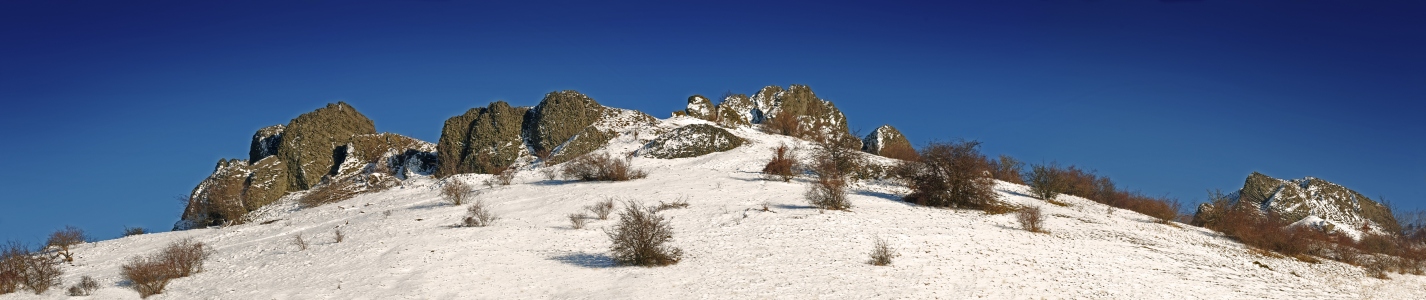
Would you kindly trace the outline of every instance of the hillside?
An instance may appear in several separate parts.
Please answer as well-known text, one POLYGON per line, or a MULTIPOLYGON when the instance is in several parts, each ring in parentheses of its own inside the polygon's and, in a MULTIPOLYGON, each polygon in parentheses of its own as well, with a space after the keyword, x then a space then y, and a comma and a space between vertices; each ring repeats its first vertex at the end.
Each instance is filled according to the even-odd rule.
MULTIPOLYGON (((1360 268, 1328 260, 1315 264, 1261 255, 1206 229, 1181 224, 1161 225, 1146 216, 1070 196, 1060 198, 1071 205, 1062 208, 1030 197, 1026 186, 1001 182, 996 189, 1006 202, 1043 207, 1050 235, 1022 231, 1012 214, 988 215, 980 211, 926 208, 899 201, 903 189, 890 181, 861 181, 853 190, 851 211, 822 211, 809 207, 802 196, 810 180, 802 176, 789 183, 764 180, 759 172, 776 144, 798 145, 802 156, 811 146, 804 141, 742 127, 728 130, 747 142, 729 151, 681 159, 634 158, 633 164, 649 173, 647 178, 623 182, 597 183, 545 179, 535 165, 522 168, 510 186, 485 187, 482 183, 493 175, 465 174, 449 177, 481 187, 477 198, 488 202, 501 219, 488 228, 455 227, 466 210, 440 200, 437 178, 415 175, 393 188, 314 208, 298 208, 297 200, 308 190, 289 194, 249 214, 251 221, 240 225, 141 235, 78 245, 74 264, 63 266, 66 286, 88 274, 102 284, 92 299, 139 299, 118 274, 128 257, 152 254, 169 242, 191 237, 216 249, 203 272, 171 282, 166 292, 148 299, 728 299, 883 299, 887 298, 1094 299, 1426 299, 1426 277, 1393 273, 1391 281, 1366 277, 1360 268), (572 229, 566 216, 608 196, 652 204, 686 199, 690 207, 662 212, 673 219, 674 243, 686 256, 676 265, 653 268, 612 266, 604 232, 615 220, 592 220, 586 229, 572 229), (867 264, 874 237, 884 237, 900 255, 889 267, 867 264), (304 251, 291 242, 298 234, 311 243, 304 251), (333 242, 336 228, 345 234, 344 242, 333 242)), ((709 122, 677 116, 648 127, 625 128, 598 151, 622 155, 634 151, 661 133, 683 125, 709 122)), ((38 296, 24 292, 4 295, 0 299, 63 298, 62 288, 38 296)))

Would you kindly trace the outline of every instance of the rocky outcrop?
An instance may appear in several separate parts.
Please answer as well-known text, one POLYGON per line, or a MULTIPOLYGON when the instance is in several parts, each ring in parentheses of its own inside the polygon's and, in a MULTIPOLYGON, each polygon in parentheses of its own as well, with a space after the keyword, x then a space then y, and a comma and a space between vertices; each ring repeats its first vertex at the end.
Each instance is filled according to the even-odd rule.
POLYGON ((212 174, 199 183, 190 194, 180 222, 175 225, 175 230, 181 230, 233 222, 240 222, 243 215, 248 212, 244 201, 244 191, 247 186, 247 182, 253 171, 246 160, 232 159, 220 159, 212 174))
POLYGON ((713 104, 711 101, 701 95, 693 95, 688 98, 685 113, 686 116, 707 120, 712 120, 716 119, 717 108, 713 104))
POLYGON ((286 173, 287 167, 283 161, 274 156, 268 156, 249 166, 250 171, 244 183, 244 206, 249 212, 272 203, 285 195, 288 186, 286 173))
POLYGON ((576 91, 568 90, 546 94, 542 101, 527 114, 523 130, 526 141, 535 153, 551 152, 580 133, 586 133, 586 128, 604 116, 605 108, 593 99, 576 91))
POLYGON ((895 128, 889 125, 882 125, 862 139, 862 151, 869 153, 886 157, 907 160, 914 158, 915 151, 908 139, 895 128))
POLYGON ((287 165, 288 191, 306 190, 320 182, 321 177, 331 172, 335 163, 334 158, 337 148, 351 142, 353 136, 361 134, 376 134, 374 123, 345 102, 338 102, 312 112, 303 114, 292 120, 282 133, 281 143, 276 154, 287 165))
MULTIPOLYGON (((860 141, 859 137, 852 136, 848 128, 845 115, 830 102, 819 98, 807 85, 793 85, 786 89, 776 86, 768 86, 761 89, 751 97, 739 94, 726 96, 722 102, 715 106, 712 112, 716 117, 702 119, 713 121, 720 125, 731 127, 735 126, 767 123, 774 117, 792 118, 790 123, 795 123, 795 130, 788 130, 790 134, 800 138, 812 140, 852 140, 854 144, 860 141)), ((691 99, 690 108, 694 107, 691 99)), ((686 113, 692 116, 693 111, 686 113)))
POLYGON ((259 129, 253 136, 250 148, 248 161, 253 162, 259 161, 269 156, 276 155, 278 149, 281 144, 281 140, 282 134, 285 129, 284 125, 279 124, 259 129))
POLYGON ((681 127, 659 136, 647 144, 639 151, 640 155, 656 158, 667 159, 694 157, 731 150, 744 144, 745 140, 732 134, 725 130, 716 126, 704 124, 694 124, 681 127))
POLYGON ((504 101, 496 101, 483 108, 474 108, 459 116, 453 117, 447 120, 437 145, 437 151, 441 158, 441 176, 466 173, 479 173, 492 174, 508 166, 525 153, 526 148, 521 138, 523 124, 530 107, 512 107, 504 101))
MULTIPOLYGON (((1277 179, 1254 171, 1245 181, 1243 188, 1229 194, 1229 205, 1235 205, 1240 202, 1251 204, 1262 212, 1275 214, 1285 223, 1296 223, 1306 219, 1335 228, 1341 229, 1356 237, 1357 231, 1365 226, 1377 233, 1399 233, 1400 226, 1388 207, 1357 192, 1327 181, 1312 177, 1290 180, 1277 179)), ((1214 218, 1208 215, 1220 210, 1209 203, 1200 206, 1195 216, 1195 220, 1205 220, 1214 218)))

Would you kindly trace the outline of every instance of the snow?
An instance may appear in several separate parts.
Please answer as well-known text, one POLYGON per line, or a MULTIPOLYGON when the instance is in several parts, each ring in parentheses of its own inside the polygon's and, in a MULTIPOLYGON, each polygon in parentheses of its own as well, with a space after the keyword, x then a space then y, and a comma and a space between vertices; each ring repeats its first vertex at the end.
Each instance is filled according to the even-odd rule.
MULTIPOLYGON (((511 186, 483 187, 487 175, 459 175, 452 178, 482 187, 478 194, 502 218, 489 228, 455 227, 466 210, 441 201, 436 179, 416 175, 394 188, 319 207, 299 209, 295 201, 302 193, 294 193, 253 213, 251 223, 223 228, 157 233, 77 245, 75 264, 64 266, 66 286, 88 274, 103 286, 91 299, 139 299, 118 274, 127 257, 152 254, 171 241, 192 237, 216 249, 202 273, 172 281, 165 293, 148 299, 656 299, 892 299, 977 298, 1000 299, 1358 299, 1426 299, 1426 280, 1422 276, 1391 274, 1391 281, 1366 277, 1360 268, 1331 261, 1315 264, 1254 254, 1242 245, 1204 229, 1181 224, 1161 225, 1146 216, 1070 196, 1059 198, 1071 205, 1064 208, 1031 198, 1025 186, 1001 182, 995 187, 1006 202, 1043 207, 1048 235, 1020 230, 1013 214, 987 215, 979 211, 927 208, 898 201, 905 189, 889 181, 862 181, 853 189, 851 211, 818 211, 801 198, 810 179, 799 178, 790 183, 763 180, 758 172, 776 144, 797 145, 802 158, 811 145, 788 137, 767 135, 747 127, 729 130, 750 143, 726 152, 682 159, 633 159, 634 165, 650 173, 647 178, 627 182, 599 183, 545 180, 534 168, 522 168, 511 186), (690 207, 661 212, 672 219, 675 246, 684 249, 684 261, 664 268, 615 267, 607 256, 608 240, 604 232, 615 220, 592 220, 584 230, 572 230, 565 215, 610 197, 651 203, 684 199, 690 207), (875 237, 885 238, 900 255, 886 268, 866 263, 875 237), (299 234, 312 245, 303 252, 290 243, 299 234), (337 228, 346 236, 342 243, 333 242, 337 228)), ((649 131, 703 121, 677 117, 615 137, 603 152, 628 153, 654 136, 649 131)), ((0 299, 64 298, 62 287, 38 296, 24 292, 4 295, 0 299)))

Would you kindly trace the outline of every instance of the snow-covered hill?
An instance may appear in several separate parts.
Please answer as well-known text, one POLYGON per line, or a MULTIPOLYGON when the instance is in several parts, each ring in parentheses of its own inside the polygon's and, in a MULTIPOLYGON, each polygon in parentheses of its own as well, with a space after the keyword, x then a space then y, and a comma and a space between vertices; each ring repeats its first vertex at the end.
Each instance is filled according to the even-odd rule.
MULTIPOLYGON (((1067 208, 1028 197, 1027 187, 1001 182, 996 188, 1006 202, 1043 207, 1049 235, 1022 231, 1012 214, 988 215, 980 211, 927 208, 898 201, 904 189, 889 181, 863 181, 854 188, 851 211, 818 211, 801 197, 810 179, 799 178, 789 183, 764 180, 759 172, 775 145, 786 143, 808 150, 806 142, 744 128, 729 130, 748 142, 733 150, 692 158, 670 159, 634 158, 634 165, 650 173, 647 178, 624 182, 580 182, 544 179, 537 167, 525 167, 510 186, 484 187, 485 175, 458 175, 452 178, 482 187, 477 198, 488 202, 501 218, 492 228, 456 227, 466 208, 446 204, 439 196, 439 180, 416 176, 394 188, 319 207, 298 209, 295 192, 253 213, 251 222, 235 226, 142 235, 78 245, 74 264, 63 266, 66 286, 87 275, 96 278, 102 286, 91 299, 139 299, 118 273, 128 257, 153 254, 170 242, 190 237, 212 246, 215 252, 202 273, 172 281, 166 292, 148 299, 934 299, 1426 299, 1426 278, 1392 273, 1391 281, 1366 277, 1360 268, 1328 260, 1316 264, 1259 255, 1211 231, 1181 224, 1157 224, 1150 217, 1066 195, 1067 208), (683 249, 684 259, 676 265, 652 268, 614 266, 606 254, 610 242, 602 230, 615 224, 615 220, 592 220, 585 229, 572 229, 566 215, 608 197, 652 203, 685 200, 690 206, 661 212, 672 219, 675 246, 683 249), (900 254, 889 267, 866 263, 876 237, 884 238, 900 254), (312 245, 301 251, 291 241, 299 234, 312 245), (346 236, 340 244, 333 240, 338 228, 346 236)), ((659 121, 659 126, 623 132, 600 151, 624 155, 677 125, 705 122, 686 117, 659 121)), ((0 299, 64 298, 62 287, 38 296, 24 292, 2 295, 0 299)))

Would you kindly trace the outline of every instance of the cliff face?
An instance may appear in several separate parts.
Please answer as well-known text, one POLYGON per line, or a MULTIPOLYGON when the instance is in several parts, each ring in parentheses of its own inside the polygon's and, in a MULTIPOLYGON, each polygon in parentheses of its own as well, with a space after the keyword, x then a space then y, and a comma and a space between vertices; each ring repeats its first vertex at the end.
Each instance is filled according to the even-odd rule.
MULTIPOLYGON (((1311 177, 1289 180, 1279 179, 1255 172, 1248 176, 1242 188, 1230 195, 1232 205, 1241 202, 1252 204, 1265 213, 1274 213, 1288 223, 1294 223, 1307 219, 1316 221, 1314 225, 1324 225, 1354 233, 1365 226, 1375 233, 1395 233, 1400 231, 1400 226, 1388 207, 1351 189, 1317 178, 1311 177)), ((1200 205, 1196 218, 1200 218, 1216 209, 1210 204, 1200 205)))
POLYGON ((899 130, 889 125, 882 125, 862 139, 863 144, 862 150, 869 153, 886 157, 907 160, 914 159, 915 155, 915 151, 908 140, 899 130))
POLYGON ((330 172, 334 163, 335 150, 340 146, 350 143, 353 137, 360 134, 376 134, 374 123, 345 102, 338 102, 312 112, 303 114, 292 120, 283 132, 280 145, 275 154, 287 164, 288 191, 306 190, 319 183, 322 177, 330 172))

